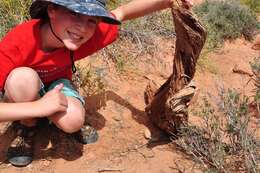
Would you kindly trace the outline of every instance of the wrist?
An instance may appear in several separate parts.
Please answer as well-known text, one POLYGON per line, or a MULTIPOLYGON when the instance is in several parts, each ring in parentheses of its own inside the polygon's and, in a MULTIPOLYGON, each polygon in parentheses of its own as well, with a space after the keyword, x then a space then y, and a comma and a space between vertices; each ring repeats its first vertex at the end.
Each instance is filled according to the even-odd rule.
POLYGON ((41 100, 37 100, 33 102, 32 103, 32 107, 31 111, 34 117, 41 117, 43 112, 42 111, 41 100))

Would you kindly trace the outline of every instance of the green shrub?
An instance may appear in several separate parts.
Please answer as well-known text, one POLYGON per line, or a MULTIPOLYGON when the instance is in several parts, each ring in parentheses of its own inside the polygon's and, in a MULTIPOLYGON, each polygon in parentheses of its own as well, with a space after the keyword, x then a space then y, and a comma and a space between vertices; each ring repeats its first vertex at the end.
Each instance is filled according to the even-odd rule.
POLYGON ((234 39, 239 37, 242 35, 248 40, 252 39, 253 32, 256 28, 257 24, 257 20, 255 15, 251 11, 247 6, 241 5, 238 1, 232 0, 223 0, 219 1, 215 0, 206 0, 205 2, 195 7, 194 6, 194 11, 198 16, 206 27, 208 31, 207 48, 213 48, 220 47, 225 39, 234 39))
POLYGON ((20 23, 29 18, 28 11, 30 10, 28 10, 31 3, 31 0, 1 0, 0 11, 0 39, 4 36, 9 29, 20 23))
POLYGON ((260 61, 259 59, 260 57, 256 57, 252 62, 250 62, 252 73, 253 71, 253 76, 252 78, 254 82, 255 87, 254 90, 255 93, 254 97, 254 101, 253 105, 254 105, 258 114, 260 113, 260 61))
POLYGON ((105 88, 105 84, 103 79, 103 75, 106 75, 103 73, 103 69, 97 68, 93 68, 90 63, 86 66, 80 65, 78 62, 77 66, 77 70, 76 74, 73 75, 73 80, 72 78, 73 83, 78 90, 82 89, 82 92, 83 90, 85 96, 88 96, 96 94, 103 92, 105 88))
POLYGON ((246 5, 252 10, 257 13, 259 13, 260 11, 260 1, 258 0, 241 0, 241 4, 242 3, 246 5))
POLYGON ((225 91, 222 89, 220 93, 217 109, 210 104, 209 100, 205 97, 198 111, 194 111, 194 115, 200 116, 203 120, 201 126, 190 125, 181 129, 182 135, 178 140, 174 141, 183 151, 191 156, 197 162, 201 163, 206 172, 244 172, 257 173, 260 171, 259 142, 260 142, 256 135, 257 127, 251 126, 253 118, 250 114, 248 109, 249 99, 248 97, 241 94, 234 90, 225 91))
POLYGON ((155 38, 162 37, 167 39, 175 37, 175 34, 171 15, 170 10, 164 10, 166 11, 156 13, 143 17, 125 22, 121 25, 120 30, 120 36, 118 40, 111 45, 105 48, 105 52, 100 52, 96 55, 101 57, 107 61, 111 61, 115 66, 118 72, 123 73, 129 71, 129 64, 131 67, 131 62, 135 61, 138 57, 147 54, 153 55, 158 49, 155 43, 155 38))
MULTIPOLYGON (((128 31, 133 32, 144 34, 145 33, 150 35, 153 34, 151 35, 157 34, 155 35, 165 36, 170 37, 168 36, 173 36, 173 25, 171 12, 170 10, 166 10, 162 12, 156 12, 152 14, 133 20, 127 21, 121 26, 123 29, 128 31)), ((109 9, 113 9, 119 6, 119 5, 127 3, 127 2, 131 0, 112 0, 108 1, 108 7, 109 9)))
POLYGON ((156 12, 150 15, 145 16, 137 19, 128 21, 126 22, 122 25, 122 29, 125 30, 133 32, 135 32, 140 35, 149 35, 149 37, 158 36, 162 36, 166 38, 170 38, 174 36, 175 36, 175 34, 172 19, 172 15, 170 10, 166 10, 161 12, 156 12))

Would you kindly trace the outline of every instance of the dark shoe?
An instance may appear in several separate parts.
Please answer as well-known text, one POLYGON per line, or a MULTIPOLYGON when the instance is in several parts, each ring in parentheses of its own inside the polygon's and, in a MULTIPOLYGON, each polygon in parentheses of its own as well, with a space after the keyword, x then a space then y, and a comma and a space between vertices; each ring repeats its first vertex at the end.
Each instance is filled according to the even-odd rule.
POLYGON ((11 144, 11 145, 8 150, 7 154, 7 158, 10 163, 15 166, 20 167, 26 166, 32 162, 33 158, 33 138, 35 135, 35 128, 33 127, 27 127, 23 125, 19 124, 18 123, 15 127, 14 125, 17 135, 17 136, 11 144))
POLYGON ((74 134, 75 136, 78 141, 79 142, 83 144, 88 144, 95 143, 98 139, 99 136, 98 135, 97 130, 92 127, 88 125, 84 125, 79 131, 74 134))

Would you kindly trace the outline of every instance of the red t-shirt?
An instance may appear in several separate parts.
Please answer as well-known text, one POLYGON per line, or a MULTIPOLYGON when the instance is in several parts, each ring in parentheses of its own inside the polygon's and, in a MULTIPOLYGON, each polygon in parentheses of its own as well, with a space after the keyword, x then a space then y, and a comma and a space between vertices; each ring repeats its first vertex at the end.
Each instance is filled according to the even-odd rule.
MULTIPOLYGON (((60 78, 66 78, 71 79, 72 73, 71 68, 70 51, 64 48, 58 49, 52 52, 45 52, 40 49, 40 20, 34 19, 17 26, 13 29, 4 37, 0 43, 0 90, 3 90, 6 79, 8 75, 14 68, 21 67, 29 67, 37 71, 43 83, 48 83, 52 81, 56 80, 60 78)), ((118 26, 104 23, 100 23, 97 28, 93 37, 80 47, 78 50, 74 51, 74 59, 75 61, 83 58, 103 48, 114 41, 118 35, 118 26)))

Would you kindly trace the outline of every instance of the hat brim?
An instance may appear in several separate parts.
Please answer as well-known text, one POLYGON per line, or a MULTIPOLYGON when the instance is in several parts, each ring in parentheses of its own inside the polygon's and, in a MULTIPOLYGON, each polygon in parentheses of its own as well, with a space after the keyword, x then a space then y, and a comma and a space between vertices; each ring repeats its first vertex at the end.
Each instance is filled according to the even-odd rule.
POLYGON ((119 25, 122 23, 118 20, 108 11, 102 5, 91 3, 86 2, 82 2, 75 4, 75 2, 74 1, 66 0, 67 1, 61 0, 38 0, 33 2, 30 8, 30 14, 31 18, 38 19, 46 18, 47 16, 47 8, 49 3, 53 3, 64 7, 68 9, 77 13, 85 15, 92 16, 100 17, 102 20, 102 21, 106 23, 119 25))

